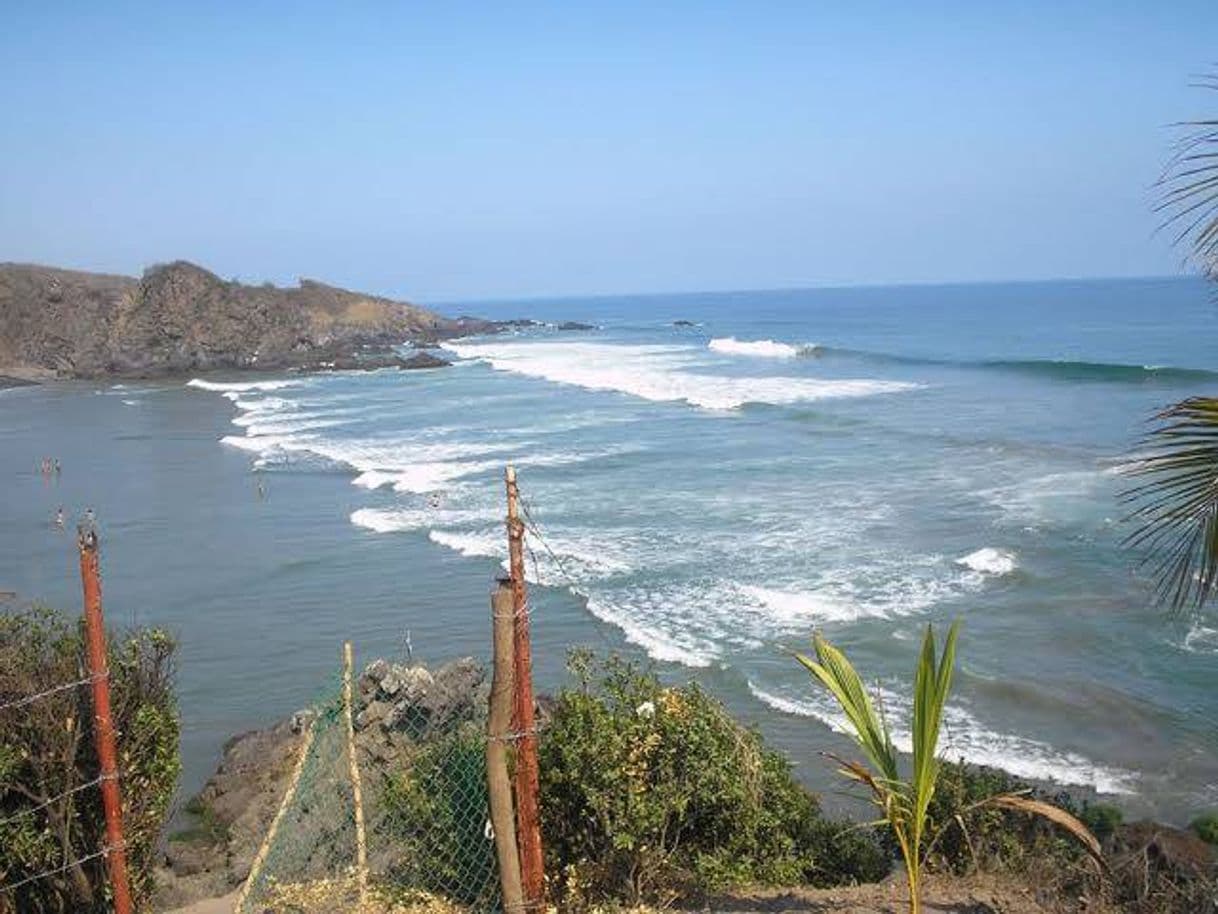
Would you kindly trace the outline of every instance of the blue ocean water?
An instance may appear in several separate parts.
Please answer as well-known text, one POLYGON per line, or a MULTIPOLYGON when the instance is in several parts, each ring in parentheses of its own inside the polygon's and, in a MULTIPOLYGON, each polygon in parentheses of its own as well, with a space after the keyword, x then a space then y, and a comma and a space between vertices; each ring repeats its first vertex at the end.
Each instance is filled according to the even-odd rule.
MULTIPOLYGON (((647 654, 669 676, 696 676, 798 755, 835 740, 842 721, 791 658, 818 629, 845 649, 873 683, 903 740, 916 643, 925 624, 961 619, 960 670, 945 737, 949 753, 1052 783, 1119 795, 1133 808, 1175 818, 1217 803, 1218 624, 1194 613, 1172 618, 1151 605, 1151 588, 1124 549, 1117 469, 1155 409, 1187 395, 1218 392, 1218 310, 1199 281, 1150 280, 804 290, 464 304, 449 310, 554 323, 444 346, 455 367, 439 371, 219 378, 106 392, 146 418, 160 408, 222 410, 224 429, 201 431, 213 456, 265 480, 271 494, 258 528, 287 544, 306 523, 327 530, 313 563, 260 540, 232 562, 274 561, 274 575, 229 589, 247 620, 267 613, 279 593, 325 592, 294 625, 334 634, 355 627, 369 640, 398 638, 404 619, 378 599, 332 597, 367 587, 368 555, 401 557, 396 576, 415 602, 408 616, 434 640, 469 641, 467 617, 449 607, 455 578, 483 584, 505 555, 501 475, 505 462, 517 464, 534 528, 530 561, 544 675, 557 680, 563 646, 580 641, 647 654), (591 330, 558 330, 563 320, 587 321, 591 330)), ((223 651, 227 634, 194 617, 185 623, 216 671, 248 678, 251 648, 223 651)), ((191 678, 183 661, 187 726, 195 703, 215 709, 223 685, 191 678)), ((5 393, 4 408, 55 410, 46 392, 5 393)), ((315 656, 276 658, 277 675, 291 679, 316 668, 315 656)), ((274 655, 274 631, 261 652, 274 655)))

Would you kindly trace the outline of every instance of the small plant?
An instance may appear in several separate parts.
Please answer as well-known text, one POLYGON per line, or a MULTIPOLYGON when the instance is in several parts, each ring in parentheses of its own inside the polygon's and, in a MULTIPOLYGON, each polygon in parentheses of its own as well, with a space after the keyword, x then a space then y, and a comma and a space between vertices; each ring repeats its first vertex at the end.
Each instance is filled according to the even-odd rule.
MULTIPOLYGON (((959 623, 954 623, 950 628, 940 657, 931 625, 927 626, 915 675, 912 730, 913 754, 910 777, 901 777, 897 754, 886 719, 878 712, 858 674, 843 653, 817 634, 814 641, 815 660, 799 654, 798 659, 833 695, 846 715, 854 738, 871 765, 835 758, 844 776, 866 787, 893 835, 906 866, 911 912, 921 911, 921 879, 925 857, 925 844, 932 822, 929 812, 934 797, 942 762, 937 751, 943 713, 951 687, 959 623)), ((1080 821, 1060 808, 1026 796, 1006 793, 982 799, 978 804, 1040 815, 1067 829, 1099 860, 1099 843, 1080 821)))
POLYGON ((1218 845, 1218 811, 1211 811, 1195 817, 1188 826, 1197 836, 1207 843, 1213 845, 1218 845))

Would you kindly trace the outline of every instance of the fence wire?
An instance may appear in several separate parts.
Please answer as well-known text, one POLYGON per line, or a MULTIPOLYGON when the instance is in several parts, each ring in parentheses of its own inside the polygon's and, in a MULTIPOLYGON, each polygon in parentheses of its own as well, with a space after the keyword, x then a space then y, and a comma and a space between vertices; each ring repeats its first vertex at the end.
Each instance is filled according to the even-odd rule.
POLYGON ((295 790, 238 914, 314 914, 357 911, 379 912, 420 910, 482 914, 502 909, 493 834, 490 828, 485 764, 488 679, 484 666, 469 657, 442 664, 373 662, 356 676, 353 699, 356 756, 361 776, 371 898, 359 906, 354 805, 341 684, 316 707, 312 737, 295 790))

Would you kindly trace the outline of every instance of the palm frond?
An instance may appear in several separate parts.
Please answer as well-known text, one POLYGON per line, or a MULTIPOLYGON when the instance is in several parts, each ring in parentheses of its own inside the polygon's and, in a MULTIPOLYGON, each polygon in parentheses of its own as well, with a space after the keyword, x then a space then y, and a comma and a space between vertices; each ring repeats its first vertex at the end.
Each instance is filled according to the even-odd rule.
POLYGON ((1029 813, 1047 819, 1065 830, 1081 844, 1101 868, 1106 867, 1100 844, 1094 835, 1079 819, 1057 806, 1018 793, 997 795, 988 798, 979 805, 996 807, 1029 813))
POLYGON ((814 639, 815 660, 797 654, 797 659, 831 692, 847 717, 855 740, 883 779, 894 782, 899 780, 896 751, 885 721, 877 712, 861 679, 845 655, 817 633, 814 639))
POLYGON ((1122 499, 1133 507, 1129 519, 1138 525, 1125 539, 1125 545, 1143 553, 1142 565, 1148 567, 1156 580, 1156 598, 1174 610, 1203 605, 1213 595, 1218 576, 1218 397, 1195 397, 1169 407, 1154 416, 1155 427, 1145 436, 1138 456, 1122 468, 1121 474, 1140 481, 1122 493, 1122 499))
MULTIPOLYGON (((1160 230, 1172 231, 1174 244, 1188 244, 1192 258, 1207 277, 1218 278, 1218 120, 1204 119, 1176 125, 1183 131, 1173 153, 1157 184, 1159 195, 1155 210, 1162 218, 1160 230)), ((1202 77, 1198 86, 1218 91, 1218 74, 1202 77)))

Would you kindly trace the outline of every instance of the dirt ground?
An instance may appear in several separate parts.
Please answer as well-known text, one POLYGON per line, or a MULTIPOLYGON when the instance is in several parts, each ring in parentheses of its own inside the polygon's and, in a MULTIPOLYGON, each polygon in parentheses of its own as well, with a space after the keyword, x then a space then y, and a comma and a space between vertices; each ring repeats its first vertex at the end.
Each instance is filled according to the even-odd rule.
MULTIPOLYGON (((797 888, 786 890, 770 889, 713 899, 703 910, 715 914, 908 914, 905 884, 898 879, 877 884, 821 890, 797 888)), ((1038 899, 1036 889, 1025 882, 989 876, 977 876, 964 879, 930 879, 925 888, 923 911, 927 914, 1052 914, 1057 910, 1049 899, 1038 899)), ((166 914, 232 914, 236 893, 222 898, 204 900, 166 914)), ((1106 909, 1098 905, 1087 909, 1097 914, 1104 914, 1106 909)), ((658 914, 655 910, 641 909, 633 914, 658 914)), ((405 908, 386 908, 384 914, 392 914, 405 908)), ((339 914, 338 910, 327 904, 326 908, 339 914)))
POLYGON ((222 898, 205 899, 176 910, 170 914, 232 914, 238 894, 235 892, 222 898))

